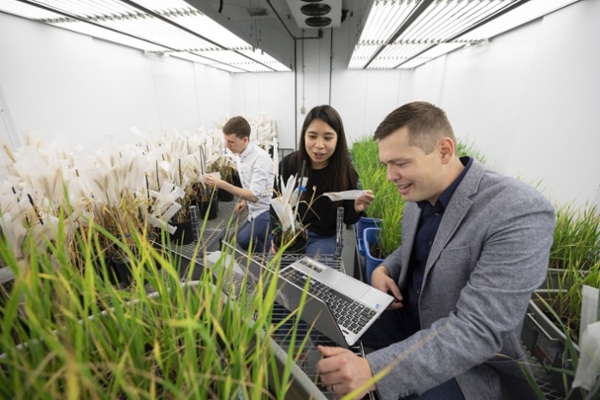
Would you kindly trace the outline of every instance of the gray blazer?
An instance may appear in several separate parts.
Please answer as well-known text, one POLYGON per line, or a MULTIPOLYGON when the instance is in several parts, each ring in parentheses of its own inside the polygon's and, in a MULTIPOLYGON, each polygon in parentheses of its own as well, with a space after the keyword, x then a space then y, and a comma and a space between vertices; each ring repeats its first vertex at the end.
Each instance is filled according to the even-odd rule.
MULTIPOLYGON (((519 338, 528 303, 533 291, 543 283, 546 274, 555 220, 553 207, 537 190, 519 181, 488 170, 475 159, 472 165, 455 191, 445 211, 426 265, 419 305, 421 330, 407 339, 367 355, 373 374, 378 373, 389 365, 395 365, 378 384, 379 393, 384 400, 400 398, 415 393, 419 394, 452 378, 456 378, 466 399, 530 399, 534 397, 516 361, 526 359, 519 338)), ((402 220, 402 245, 383 261, 402 290, 407 286, 407 268, 421 211, 415 203, 407 203, 402 220)))

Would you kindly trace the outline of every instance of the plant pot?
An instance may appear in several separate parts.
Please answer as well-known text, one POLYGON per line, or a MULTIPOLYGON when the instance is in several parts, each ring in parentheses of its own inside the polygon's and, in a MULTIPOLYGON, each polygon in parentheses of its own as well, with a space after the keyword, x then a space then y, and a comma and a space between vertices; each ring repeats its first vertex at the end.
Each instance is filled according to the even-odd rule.
POLYGON ((363 238, 358 238, 357 241, 358 250, 359 254, 361 257, 365 257, 366 255, 365 247, 363 238))
MULTIPOLYGON (((571 387, 573 377, 566 375, 556 369, 573 369, 569 355, 566 349, 566 333, 550 319, 545 311, 547 308, 537 296, 538 293, 545 300, 549 300, 552 296, 553 290, 538 290, 529 303, 521 334, 521 339, 525 345, 542 365, 554 368, 547 371, 556 389, 566 396, 567 392, 565 386, 564 379, 567 379, 567 386, 571 387)), ((580 400, 582 397, 578 391, 576 391, 568 398, 571 400, 580 400)), ((579 354, 579 349, 576 343, 572 343, 577 354, 579 354)))
MULTIPOLYGON (((290 242, 285 251, 285 252, 290 253, 303 253, 307 245, 308 236, 305 230, 303 228, 295 237, 291 243, 290 242)), ((274 247, 276 251, 284 245, 288 243, 282 243, 282 232, 280 229, 276 229, 273 233, 273 238, 272 242, 274 247)))
POLYGON ((172 222, 171 224, 176 227, 176 231, 172 234, 170 234, 170 241, 178 245, 186 245, 194 242, 193 227, 193 223, 191 219, 183 222, 177 223, 172 222))
POLYGON ((132 274, 131 267, 128 261, 114 255, 109 261, 106 266, 110 281, 112 284, 119 285, 126 287, 130 286, 132 281, 132 274))
POLYGON ((218 196, 214 196, 213 198, 206 201, 199 199, 198 200, 199 217, 203 219, 211 220, 216 218, 218 214, 218 196))
POLYGON ((357 246, 358 252, 361 257, 365 257, 365 248, 363 234, 364 236, 364 228, 361 234, 359 236, 359 231, 357 226, 355 223, 354 227, 355 235, 357 242, 357 246))
POLYGON ((233 201, 234 197, 235 196, 231 193, 223 189, 218 189, 218 197, 219 201, 228 202, 229 202, 233 201))
POLYGON ((355 224, 356 235, 357 239, 362 239, 365 228, 381 228, 381 218, 361 217, 355 224))
POLYGON ((241 180, 237 171, 234 171, 231 178, 231 182, 234 186, 242 188, 241 180))
POLYGON ((377 244, 379 235, 381 231, 381 228, 371 227, 373 228, 366 228, 363 233, 363 243, 365 251, 365 261, 366 271, 365 278, 367 283, 370 284, 370 278, 372 273, 374 269, 380 265, 383 261, 383 259, 379 258, 372 254, 372 246, 377 244))

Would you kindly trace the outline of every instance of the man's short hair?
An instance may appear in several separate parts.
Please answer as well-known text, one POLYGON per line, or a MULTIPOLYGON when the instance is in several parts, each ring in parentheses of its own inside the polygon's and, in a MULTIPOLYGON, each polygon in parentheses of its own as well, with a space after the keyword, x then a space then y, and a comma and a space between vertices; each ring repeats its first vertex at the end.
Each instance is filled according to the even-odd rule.
POLYGON ((227 135, 234 134, 241 139, 245 137, 250 138, 251 128, 247 120, 241 116, 237 116, 229 119, 225 124, 222 129, 223 133, 227 135))
POLYGON ((385 118, 379 125, 374 134, 374 139, 379 140, 384 138, 401 128, 407 127, 409 136, 409 145, 421 148, 426 154, 430 154, 434 150, 437 143, 440 138, 447 137, 451 138, 454 143, 456 143, 454 132, 445 112, 440 108, 430 103, 418 101, 403 105, 390 113, 385 118))

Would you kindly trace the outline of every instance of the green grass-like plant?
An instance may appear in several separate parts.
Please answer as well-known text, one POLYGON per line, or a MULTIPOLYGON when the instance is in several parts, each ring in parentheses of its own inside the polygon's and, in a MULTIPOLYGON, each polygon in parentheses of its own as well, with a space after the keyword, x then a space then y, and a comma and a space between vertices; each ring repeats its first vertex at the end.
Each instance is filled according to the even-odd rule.
POLYGON ((600 214, 595 206, 585 205, 579 209, 572 204, 567 204, 557 208, 553 243, 551 247, 548 276, 545 289, 563 289, 550 291, 552 296, 548 301, 560 317, 561 322, 569 329, 570 334, 576 341, 579 333, 579 325, 582 299, 581 295, 583 285, 588 285, 594 287, 600 287, 600 214))
POLYGON ((0 398, 81 399, 148 398, 178 399, 183 398, 214 399, 284 399, 292 381, 296 358, 302 351, 303 342, 298 344, 299 348, 289 353, 288 360, 283 367, 276 360, 271 336, 278 326, 271 324, 272 308, 276 293, 276 282, 257 282, 252 291, 243 291, 235 302, 229 301, 222 293, 230 281, 224 263, 215 264, 217 279, 206 273, 196 282, 181 278, 177 260, 168 252, 146 240, 145 234, 132 230, 135 252, 92 221, 78 236, 81 265, 74 265, 63 243, 64 229, 59 232, 57 240, 49 241, 43 252, 30 241, 23 246, 26 256, 18 260, 5 240, 0 240, 0 256, 15 275, 8 294, 3 295, 0 314, 0 398), (108 262, 98 255, 107 236, 127 254, 132 275, 132 285, 126 288, 110 283, 108 262))
POLYGON ((385 196, 381 196, 380 193, 383 188, 389 187, 396 188, 391 182, 387 182, 386 169, 379 161, 378 143, 371 137, 364 137, 353 143, 351 150, 352 159, 359 176, 360 187, 365 190, 370 188, 374 192, 375 198, 371 205, 365 212, 366 216, 373 218, 382 218, 386 209, 385 196))
POLYGON ((375 195, 375 199, 365 213, 368 217, 381 219, 381 232, 377 248, 372 250, 380 258, 384 258, 401 245, 401 221, 405 203, 402 197, 398 194, 396 186, 391 182, 387 181, 387 170, 379 161, 378 143, 371 137, 364 137, 353 144, 351 151, 353 161, 359 174, 361 189, 371 189, 375 195))
POLYGON ((471 142, 466 139, 457 139, 456 148, 456 153, 458 157, 469 156, 476 159, 483 164, 487 163, 485 155, 478 150, 473 142, 471 142))
POLYGON ((556 221, 553 244, 551 248, 550 263, 550 268, 568 269, 570 266, 577 265, 580 270, 590 270, 600 259, 600 214, 596 206, 592 206, 586 205, 581 208, 577 208, 572 204, 568 204, 561 207, 557 207, 556 216, 556 221))

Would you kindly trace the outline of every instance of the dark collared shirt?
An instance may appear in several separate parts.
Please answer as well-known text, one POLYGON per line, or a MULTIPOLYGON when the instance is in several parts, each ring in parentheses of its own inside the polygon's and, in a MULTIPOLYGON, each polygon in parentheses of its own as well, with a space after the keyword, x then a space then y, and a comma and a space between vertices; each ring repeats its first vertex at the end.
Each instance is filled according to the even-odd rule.
POLYGON ((421 201, 416 203, 421 210, 421 214, 410 259, 409 274, 408 296, 403 296, 407 300, 407 313, 410 320, 408 329, 409 335, 414 333, 420 330, 420 326, 418 305, 426 266, 430 251, 442 219, 446 208, 455 190, 472 164, 472 158, 468 157, 461 157, 461 161, 465 167, 461 173, 457 178, 439 197, 435 205, 431 205, 429 201, 421 201))

